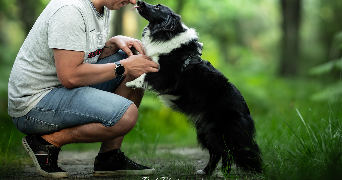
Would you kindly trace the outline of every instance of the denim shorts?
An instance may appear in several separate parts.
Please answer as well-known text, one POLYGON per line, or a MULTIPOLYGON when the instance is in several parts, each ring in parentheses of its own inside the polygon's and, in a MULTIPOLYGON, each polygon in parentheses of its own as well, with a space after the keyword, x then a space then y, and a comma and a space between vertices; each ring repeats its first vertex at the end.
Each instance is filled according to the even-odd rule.
MULTIPOLYGON (((112 92, 120 85, 122 78, 117 78, 97 85, 81 87, 72 89, 67 89, 63 87, 54 88, 27 114, 18 118, 13 118, 13 121, 18 130, 23 133, 29 135, 43 135, 48 134, 72 127, 92 123, 100 123, 107 127, 111 127, 121 118, 128 108, 133 102, 112 92)), ((127 57, 123 51, 119 51, 118 53, 100 60, 96 63, 101 64, 110 63, 121 60, 127 57)))

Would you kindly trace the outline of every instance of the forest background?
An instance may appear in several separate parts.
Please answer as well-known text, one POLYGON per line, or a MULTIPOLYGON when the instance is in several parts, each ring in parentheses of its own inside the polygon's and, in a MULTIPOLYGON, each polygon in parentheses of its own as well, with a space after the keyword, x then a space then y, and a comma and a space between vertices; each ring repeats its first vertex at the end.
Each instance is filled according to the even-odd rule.
MULTIPOLYGON (((152 4, 165 4, 182 16, 182 21, 188 26, 196 29, 204 46, 202 58, 209 61, 236 85, 244 96, 256 123, 257 133, 257 140, 263 152, 266 179, 322 178, 327 179, 342 175, 340 171, 341 165, 341 129, 342 61, 341 57, 342 39, 342 10, 342 1, 336 0, 220 0, 213 1, 202 0, 147 0, 152 4)), ((24 153, 19 140, 25 135, 17 131, 7 113, 7 85, 10 72, 17 53, 35 21, 50 0, 0 0, 0 163, 1 169, 16 162, 24 153)), ((142 146, 145 152, 155 150, 157 146, 183 147, 196 146, 196 133, 187 122, 185 117, 172 111, 161 104, 155 94, 147 92, 140 108, 138 124, 125 139, 124 143, 130 146, 142 146)), ((142 30, 149 23, 139 16, 135 11, 131 11, 132 5, 113 13, 111 36, 120 34, 140 39, 142 30)), ((98 144, 87 145, 86 144, 67 145, 64 149, 77 150, 87 150, 93 148, 98 148, 98 144)))

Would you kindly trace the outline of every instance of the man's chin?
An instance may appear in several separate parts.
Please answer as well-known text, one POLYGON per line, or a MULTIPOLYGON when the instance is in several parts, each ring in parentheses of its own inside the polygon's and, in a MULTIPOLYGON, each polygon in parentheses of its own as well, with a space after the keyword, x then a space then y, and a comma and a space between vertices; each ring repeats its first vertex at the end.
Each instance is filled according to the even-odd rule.
POLYGON ((113 6, 110 10, 118 10, 124 7, 125 5, 122 3, 118 4, 117 4, 113 6))

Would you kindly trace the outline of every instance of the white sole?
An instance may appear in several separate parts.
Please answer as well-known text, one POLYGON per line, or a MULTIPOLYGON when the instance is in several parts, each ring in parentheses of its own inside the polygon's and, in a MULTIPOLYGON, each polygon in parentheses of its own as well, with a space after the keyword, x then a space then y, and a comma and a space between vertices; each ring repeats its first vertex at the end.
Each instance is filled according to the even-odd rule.
POLYGON ((155 169, 146 169, 144 170, 125 170, 109 171, 95 171, 93 172, 93 176, 116 176, 133 175, 153 175, 155 173, 155 169))
POLYGON ((35 155, 32 150, 28 144, 26 140, 26 138, 25 136, 22 140, 22 144, 27 152, 30 156, 33 161, 33 162, 35 166, 36 171, 41 175, 45 177, 56 178, 64 178, 69 176, 70 175, 66 172, 60 172, 50 173, 43 170, 41 168, 35 155))

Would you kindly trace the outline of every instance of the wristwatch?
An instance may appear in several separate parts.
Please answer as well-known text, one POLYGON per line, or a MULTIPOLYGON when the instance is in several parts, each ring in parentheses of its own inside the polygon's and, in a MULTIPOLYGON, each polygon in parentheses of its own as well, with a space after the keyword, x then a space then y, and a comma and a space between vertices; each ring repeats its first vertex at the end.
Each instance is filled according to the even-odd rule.
POLYGON ((115 73, 117 77, 122 77, 125 71, 125 69, 123 65, 119 62, 114 62, 116 65, 115 69, 115 73))

